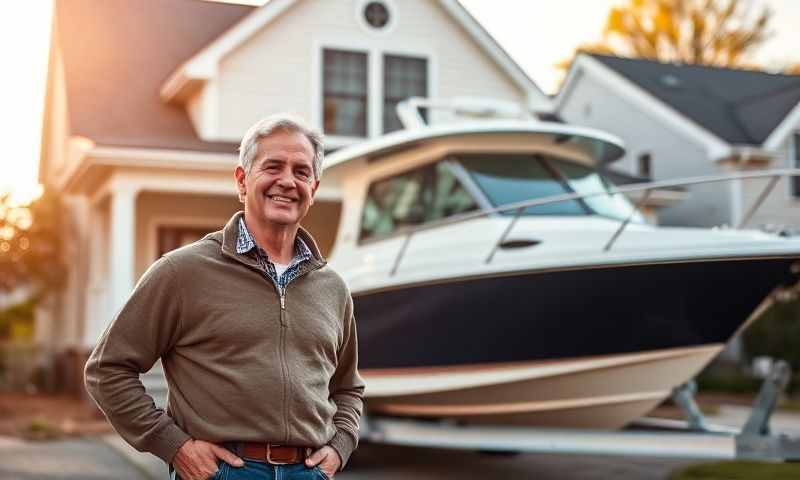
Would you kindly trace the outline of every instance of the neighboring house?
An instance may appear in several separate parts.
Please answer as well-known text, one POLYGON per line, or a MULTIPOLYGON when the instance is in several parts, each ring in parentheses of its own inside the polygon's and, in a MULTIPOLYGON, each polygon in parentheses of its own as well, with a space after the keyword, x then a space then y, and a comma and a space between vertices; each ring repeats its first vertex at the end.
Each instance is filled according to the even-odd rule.
MULTIPOLYGON (((660 63, 648 60, 628 59, 598 55, 580 54, 573 63, 565 83, 555 100, 555 113, 568 122, 605 130, 622 138, 628 149, 627 155, 617 166, 630 174, 646 176, 658 180, 759 169, 800 168, 800 77, 711 67, 660 63)), ((699 226, 738 225, 766 185, 768 180, 748 180, 729 183, 690 187, 688 200, 659 213, 660 223, 699 226)), ((752 227, 800 227, 800 178, 778 182, 758 212, 746 225, 752 227)))
MULTIPOLYGON (((408 96, 455 97, 492 97, 520 103, 534 111, 549 112, 552 103, 456 0, 272 0, 260 8, 192 0, 56 0, 39 181, 62 193, 69 210, 70 232, 65 252, 70 268, 67 285, 57 312, 42 321, 43 342, 87 353, 121 306, 146 267, 163 253, 219 228, 238 209, 232 172, 238 160, 237 147, 244 130, 263 115, 291 109, 324 130, 331 149, 351 144, 400 128, 393 106, 408 96)), ((323 180, 315 206, 305 223, 310 229, 339 220, 338 196, 323 180)), ((428 121, 445 121, 446 114, 431 110, 428 121)), ((331 248, 333 238, 320 237, 324 252, 331 248)))

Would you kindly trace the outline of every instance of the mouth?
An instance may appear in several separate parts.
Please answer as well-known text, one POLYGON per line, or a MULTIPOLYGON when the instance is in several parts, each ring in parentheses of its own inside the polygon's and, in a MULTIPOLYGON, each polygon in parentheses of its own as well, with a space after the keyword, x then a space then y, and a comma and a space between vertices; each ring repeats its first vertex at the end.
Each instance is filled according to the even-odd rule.
POLYGON ((267 195, 268 198, 273 201, 278 203, 289 204, 293 203, 297 201, 297 199, 279 195, 267 195))

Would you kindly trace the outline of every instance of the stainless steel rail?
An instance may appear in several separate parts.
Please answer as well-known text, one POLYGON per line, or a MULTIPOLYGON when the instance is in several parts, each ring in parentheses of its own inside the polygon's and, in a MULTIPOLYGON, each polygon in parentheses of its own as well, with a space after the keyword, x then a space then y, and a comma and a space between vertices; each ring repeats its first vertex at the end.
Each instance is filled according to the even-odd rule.
POLYGON ((800 177, 800 169, 775 169, 752 172, 691 177, 681 179, 650 182, 617 187, 610 191, 586 193, 569 193, 511 203, 488 209, 458 215, 422 225, 398 229, 396 235, 406 235, 389 275, 395 275, 409 246, 412 235, 417 233, 513 210, 516 211, 509 224, 495 243, 485 261, 490 264, 496 252, 506 239, 524 211, 530 207, 602 196, 609 196, 637 192, 644 192, 643 198, 636 203, 627 218, 621 222, 620 226, 605 245, 603 251, 610 251, 633 217, 641 208, 654 190, 685 186, 766 178, 771 179, 736 227, 740 229, 748 223, 781 178, 800 177))

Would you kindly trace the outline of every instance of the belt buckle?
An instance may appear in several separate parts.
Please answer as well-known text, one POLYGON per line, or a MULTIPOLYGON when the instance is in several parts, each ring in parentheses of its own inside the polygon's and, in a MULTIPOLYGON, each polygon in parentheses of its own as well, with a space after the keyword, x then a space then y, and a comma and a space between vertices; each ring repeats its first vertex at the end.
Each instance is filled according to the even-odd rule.
MULTIPOLYGON (((268 443, 267 446, 267 450, 266 459, 268 463, 275 465, 285 465, 289 464, 289 462, 273 460, 271 456, 271 448, 274 444, 268 443)), ((273 446, 279 447, 282 445, 275 445, 273 446)))

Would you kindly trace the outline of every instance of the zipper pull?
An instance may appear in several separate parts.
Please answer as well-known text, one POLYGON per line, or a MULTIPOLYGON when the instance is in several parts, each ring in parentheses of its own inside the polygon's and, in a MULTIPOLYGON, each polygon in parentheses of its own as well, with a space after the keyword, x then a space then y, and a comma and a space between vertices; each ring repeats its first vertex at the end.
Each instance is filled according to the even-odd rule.
POLYGON ((280 296, 280 305, 282 310, 285 310, 285 293, 281 293, 280 296))

